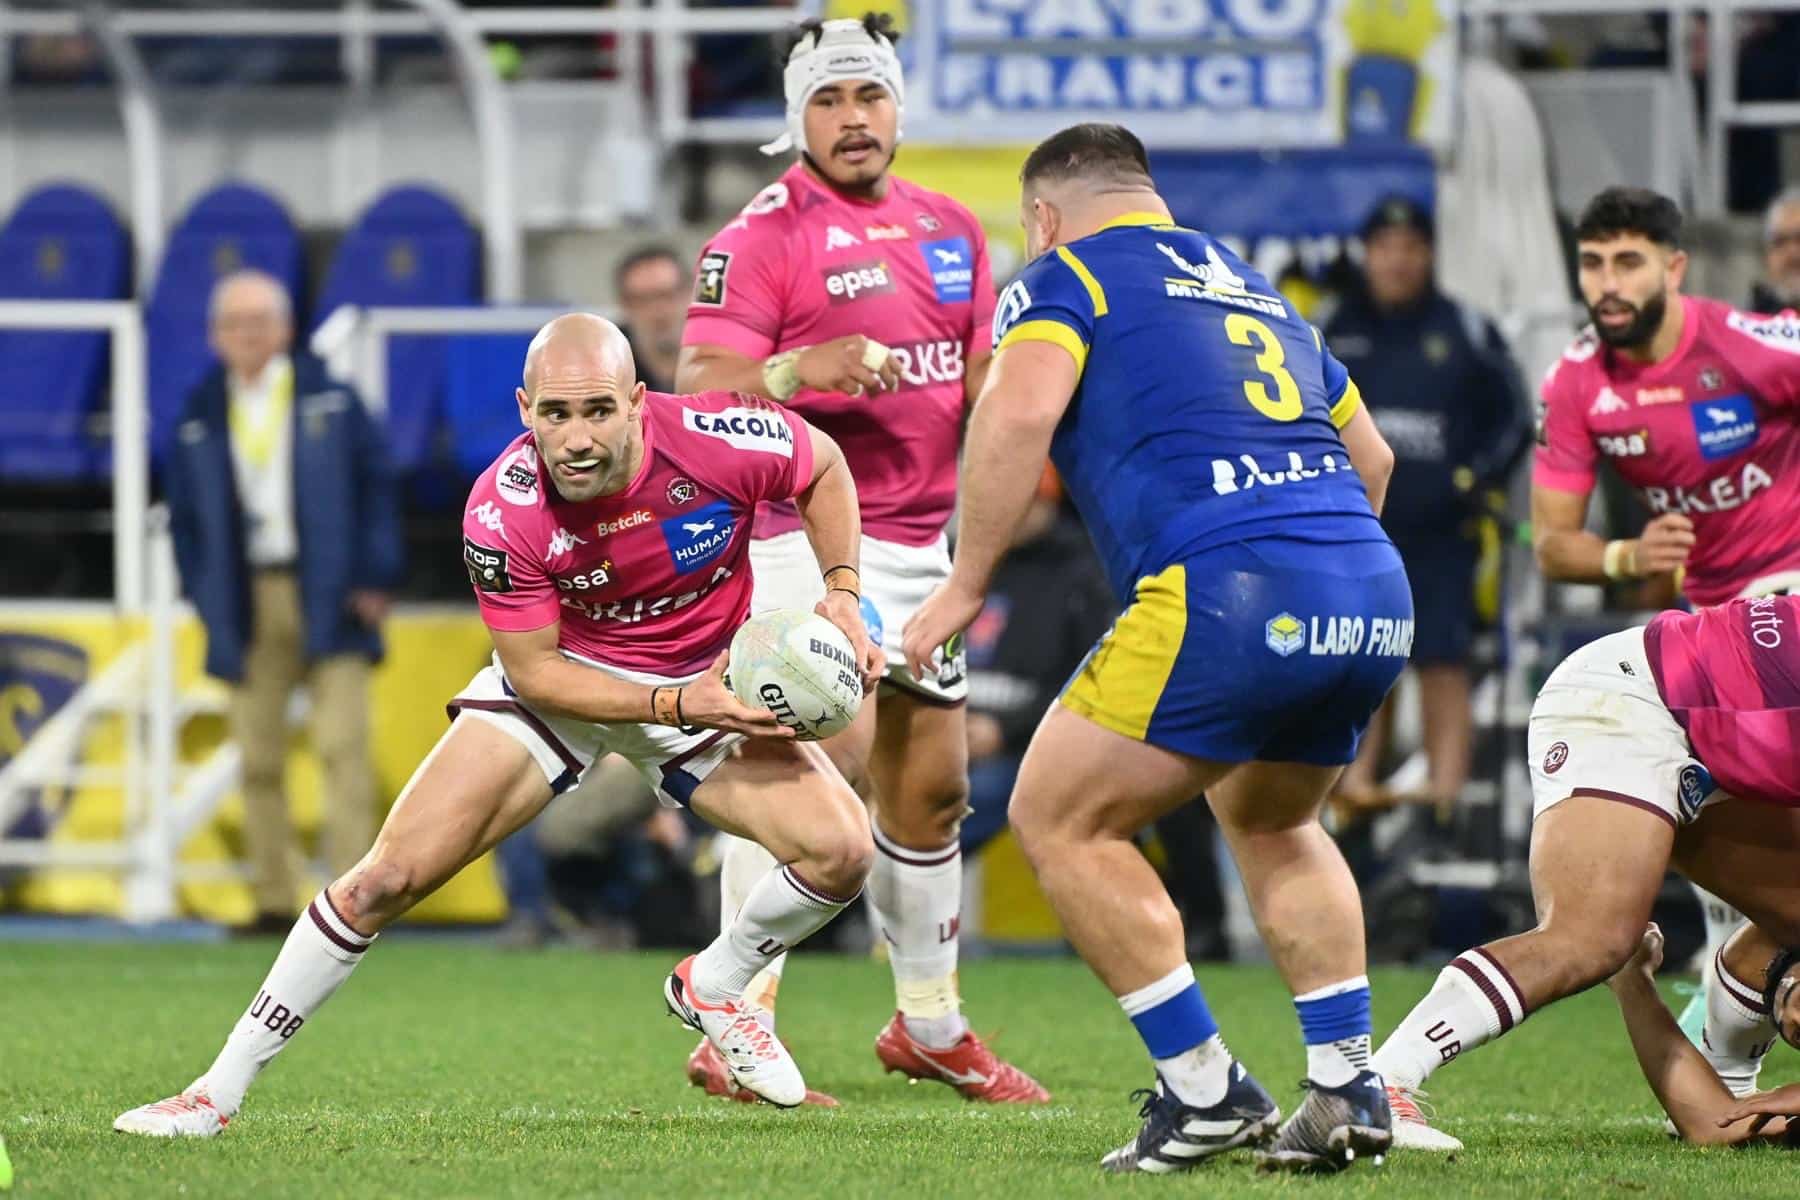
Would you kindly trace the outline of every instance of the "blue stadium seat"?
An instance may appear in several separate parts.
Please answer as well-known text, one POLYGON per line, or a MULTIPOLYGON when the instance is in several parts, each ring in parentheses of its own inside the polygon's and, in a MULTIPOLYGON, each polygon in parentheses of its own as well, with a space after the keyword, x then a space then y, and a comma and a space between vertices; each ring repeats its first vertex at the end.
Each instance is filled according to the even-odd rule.
MULTIPOLYGON (((453 202, 435 190, 413 186, 388 190, 363 212, 340 243, 315 309, 320 321, 340 306, 471 306, 481 302, 480 245, 477 233, 453 202)), ((401 335, 389 339, 387 414, 390 452, 399 471, 412 472, 436 459, 446 383, 447 339, 441 336, 401 335)))
POLYGON ((269 194, 248 185, 232 184, 218 187, 196 200, 169 236, 146 314, 152 454, 159 463, 171 439, 186 397, 215 361, 208 344, 207 312, 213 286, 221 276, 246 267, 265 271, 285 285, 298 306, 303 278, 303 247, 299 233, 285 208, 269 194))
POLYGON ((460 479, 472 482, 499 454, 502 449, 523 431, 515 401, 525 355, 534 333, 458 334, 447 339, 447 387, 445 397, 445 414, 453 464, 460 479))
MULTIPOLYGON (((111 339, 105 332, 67 332, 0 329, 0 479, 24 482, 71 482, 104 471, 102 444, 93 439, 90 426, 107 388, 111 339)), ((92 192, 75 186, 51 185, 27 195, 0 230, 0 299, 115 300, 128 295, 130 260, 128 233, 106 202, 92 192)))

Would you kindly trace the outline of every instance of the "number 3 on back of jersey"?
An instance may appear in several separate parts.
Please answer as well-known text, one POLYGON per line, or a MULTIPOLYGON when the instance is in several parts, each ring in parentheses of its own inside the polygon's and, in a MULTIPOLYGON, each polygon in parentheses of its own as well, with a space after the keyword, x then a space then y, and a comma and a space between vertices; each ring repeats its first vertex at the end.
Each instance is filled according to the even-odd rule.
POLYGON ((1276 396, 1272 398, 1266 383, 1258 379, 1247 379, 1242 383, 1246 398, 1257 411, 1275 421, 1288 422, 1299 418, 1303 411, 1303 399, 1297 383, 1285 366, 1285 350, 1277 335, 1260 319, 1241 313, 1231 313, 1225 317, 1224 329, 1232 344, 1256 350, 1255 362, 1256 368, 1274 381, 1276 396))

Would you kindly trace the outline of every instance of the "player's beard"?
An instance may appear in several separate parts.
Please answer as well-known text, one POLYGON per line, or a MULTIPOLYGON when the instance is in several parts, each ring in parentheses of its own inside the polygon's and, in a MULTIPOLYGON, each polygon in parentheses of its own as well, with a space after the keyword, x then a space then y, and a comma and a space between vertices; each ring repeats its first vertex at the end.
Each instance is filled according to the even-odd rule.
POLYGON ((1590 320, 1599 339, 1613 349, 1627 350, 1638 349, 1651 343, 1662 323, 1667 309, 1667 290, 1647 298, 1641 306, 1630 306, 1634 314, 1633 319, 1623 327, 1610 327, 1601 321, 1597 306, 1588 305, 1590 320))
POLYGON ((816 173, 827 181, 837 191, 850 195, 872 198, 880 189, 897 153, 897 147, 885 145, 880 139, 866 136, 866 140, 874 144, 874 151, 865 162, 856 165, 839 160, 836 144, 829 158, 836 172, 826 170, 810 152, 806 154, 816 173))

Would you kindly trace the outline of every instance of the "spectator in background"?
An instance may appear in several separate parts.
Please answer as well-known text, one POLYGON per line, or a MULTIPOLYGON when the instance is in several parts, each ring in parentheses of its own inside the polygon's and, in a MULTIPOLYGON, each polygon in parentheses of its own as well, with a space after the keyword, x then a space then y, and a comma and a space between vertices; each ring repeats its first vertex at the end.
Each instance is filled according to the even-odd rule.
POLYGON ((692 281, 687 266, 669 246, 658 244, 638 248, 625 256, 615 270, 615 289, 624 319, 622 323, 635 357, 639 379, 653 392, 673 392, 676 366, 692 281))
POLYGON ((293 323, 289 297, 279 281, 259 271, 239 271, 219 281, 210 299, 211 344, 220 361, 189 395, 166 470, 175 549, 184 587, 207 630, 206 671, 231 685, 230 728, 241 753, 246 837, 256 909, 250 932, 277 934, 290 929, 298 906, 294 837, 283 790, 289 694, 303 683, 311 696, 311 737, 324 769, 323 857, 334 874, 352 866, 372 842, 375 800, 369 749, 369 669, 381 652, 379 629, 403 570, 398 504, 380 435, 353 389, 328 377, 323 362, 292 347, 293 323))
MULTIPOLYGON (((1395 196, 1380 202, 1362 229, 1366 260, 1361 287, 1352 287, 1323 331, 1330 348, 1345 364, 1397 460, 1381 520, 1405 561, 1414 596, 1415 628, 1411 664, 1418 672, 1429 779, 1426 798, 1444 807, 1460 793, 1468 775, 1472 735, 1469 656, 1474 627, 1474 577, 1479 555, 1478 520, 1504 507, 1504 485, 1527 447, 1532 427, 1522 384, 1506 345, 1493 324, 1439 292, 1434 283, 1434 227, 1430 214, 1412 199, 1395 196)), ((1340 788, 1346 801, 1383 803, 1375 773, 1391 717, 1392 698, 1375 720, 1340 788)))
POLYGON ((1800 307, 1800 185, 1794 185, 1783 191, 1770 205, 1765 216, 1764 231, 1765 266, 1764 279, 1754 287, 1750 307, 1753 311, 1771 312, 1800 307))

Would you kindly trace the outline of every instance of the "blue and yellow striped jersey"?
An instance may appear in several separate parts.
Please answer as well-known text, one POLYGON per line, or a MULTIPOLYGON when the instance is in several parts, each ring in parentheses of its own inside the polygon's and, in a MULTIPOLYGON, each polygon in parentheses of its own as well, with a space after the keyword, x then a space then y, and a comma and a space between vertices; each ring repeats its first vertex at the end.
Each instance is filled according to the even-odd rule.
POLYGON ((1066 348, 1080 371, 1076 393, 1052 440, 1052 459, 1105 560, 1110 582, 1123 603, 1139 579, 1217 546, 1272 536, 1323 543, 1386 540, 1337 431, 1350 420, 1361 400, 1345 369, 1273 287, 1220 242, 1154 214, 1131 214, 1034 260, 1001 295, 994 323, 996 350, 1030 339, 1066 348))

